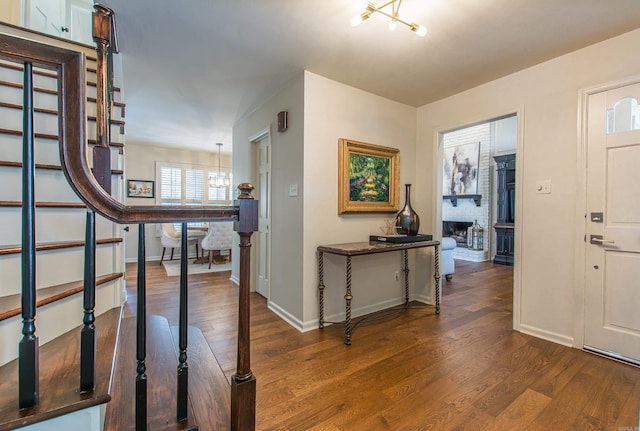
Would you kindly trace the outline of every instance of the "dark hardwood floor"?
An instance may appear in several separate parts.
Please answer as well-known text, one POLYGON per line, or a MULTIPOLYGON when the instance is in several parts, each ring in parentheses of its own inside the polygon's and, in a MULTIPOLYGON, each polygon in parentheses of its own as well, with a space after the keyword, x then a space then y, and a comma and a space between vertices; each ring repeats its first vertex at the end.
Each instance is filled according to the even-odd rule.
MULTIPOLYGON (((442 315, 434 316, 433 307, 416 307, 396 318, 359 326, 355 333, 352 346, 344 345, 341 324, 301 334, 267 309, 266 300, 257 294, 251 294, 252 369, 257 379, 257 430, 341 431, 414 430, 592 430, 637 431, 640 400, 640 369, 526 335, 512 330, 512 271, 510 267, 457 261, 453 281, 443 283, 442 315)), ((200 329, 228 379, 235 369, 237 302, 237 287, 228 280, 230 274, 226 272, 190 276, 189 324, 200 329)), ((165 316, 171 326, 178 323, 177 295, 178 277, 167 277, 157 262, 147 266, 148 312, 165 316)), ((128 311, 134 312, 136 267, 127 265, 128 311)), ((202 401, 211 398, 191 391, 195 415, 214 408, 202 401)), ((211 391, 229 391, 228 386, 212 383, 211 391)), ((199 421, 200 430, 215 430, 215 426, 199 421)))

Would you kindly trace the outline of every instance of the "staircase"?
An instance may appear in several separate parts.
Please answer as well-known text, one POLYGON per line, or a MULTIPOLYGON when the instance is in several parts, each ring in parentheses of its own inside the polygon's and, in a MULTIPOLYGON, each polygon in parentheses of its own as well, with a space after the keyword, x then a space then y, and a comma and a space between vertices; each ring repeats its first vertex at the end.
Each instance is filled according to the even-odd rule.
POLYGON ((257 202, 251 197, 251 184, 240 184, 241 195, 231 207, 129 207, 124 205, 124 107, 120 89, 109 84, 115 33, 112 11, 97 4, 93 25, 98 50, 57 40, 55 48, 46 36, 0 25, 0 185, 0 247, 0 343, 0 431, 13 429, 38 430, 198 430, 192 405, 197 405, 205 429, 218 429, 222 423, 230 423, 232 431, 255 429, 255 380, 249 365, 249 277, 250 237, 257 228, 257 202), (240 238, 240 270, 237 371, 228 383, 198 329, 187 327, 186 221, 230 221, 240 238), (183 223, 183 259, 179 290, 180 325, 171 329, 162 316, 146 316, 145 223, 183 223), (124 254, 121 224, 136 224, 139 228, 137 285, 134 316, 125 314, 124 254), (189 384, 205 394, 208 379, 213 387, 227 387, 227 394, 189 399, 189 384))
MULTIPOLYGON (((0 263, 0 342, 3 346, 0 356, 0 431, 41 422, 40 429, 48 429, 60 414, 84 411, 62 421, 81 425, 78 429, 99 429, 107 402, 122 304, 124 300, 124 248, 122 230, 117 224, 97 215, 95 222, 96 229, 95 308, 98 352, 95 391, 83 394, 78 393, 79 347, 78 331, 83 319, 83 306, 86 205, 68 184, 60 162, 59 151, 58 74, 54 71, 34 65, 33 72, 34 190, 36 320, 35 326, 39 347, 39 376, 40 402, 32 409, 18 410, 18 348, 22 335, 22 275, 23 195, 23 145, 24 65, 0 58, 0 184, 0 263)), ((23 37, 39 39, 86 54, 86 92, 88 146, 96 144, 97 62, 95 49, 67 42, 57 41, 23 30, 0 26, 0 33, 19 33, 23 37)), ((112 166, 119 168, 111 171, 112 190, 124 194, 123 159, 125 112, 120 89, 116 87, 110 125, 112 166)))

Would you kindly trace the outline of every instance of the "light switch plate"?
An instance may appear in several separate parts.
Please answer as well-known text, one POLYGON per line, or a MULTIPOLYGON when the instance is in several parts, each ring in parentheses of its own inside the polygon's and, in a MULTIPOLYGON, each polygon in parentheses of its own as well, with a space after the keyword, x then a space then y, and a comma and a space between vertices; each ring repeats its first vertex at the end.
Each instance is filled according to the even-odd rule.
POLYGON ((292 197, 298 196, 298 184, 290 184, 289 187, 289 196, 292 197))
POLYGON ((536 194, 550 194, 551 192, 551 181, 552 180, 549 179, 545 180, 540 180, 536 181, 536 194))

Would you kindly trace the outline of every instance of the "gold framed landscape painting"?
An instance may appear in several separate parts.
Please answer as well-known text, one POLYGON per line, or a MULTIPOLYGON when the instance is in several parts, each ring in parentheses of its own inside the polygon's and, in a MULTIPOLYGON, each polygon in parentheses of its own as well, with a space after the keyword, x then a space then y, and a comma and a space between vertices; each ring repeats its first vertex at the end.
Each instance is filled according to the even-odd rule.
POLYGON ((346 139, 339 139, 338 196, 338 213, 374 213, 397 212, 399 208, 399 149, 370 144, 346 139))

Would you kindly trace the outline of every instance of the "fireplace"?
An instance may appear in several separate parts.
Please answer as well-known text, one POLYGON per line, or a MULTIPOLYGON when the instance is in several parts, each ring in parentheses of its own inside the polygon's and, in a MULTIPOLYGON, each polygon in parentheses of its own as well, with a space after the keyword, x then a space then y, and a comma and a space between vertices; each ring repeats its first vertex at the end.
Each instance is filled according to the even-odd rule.
POLYGON ((457 247, 464 248, 468 248, 467 241, 467 229, 474 224, 471 222, 449 221, 443 221, 442 232, 442 237, 450 237, 455 239, 457 247))

